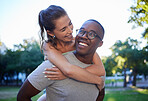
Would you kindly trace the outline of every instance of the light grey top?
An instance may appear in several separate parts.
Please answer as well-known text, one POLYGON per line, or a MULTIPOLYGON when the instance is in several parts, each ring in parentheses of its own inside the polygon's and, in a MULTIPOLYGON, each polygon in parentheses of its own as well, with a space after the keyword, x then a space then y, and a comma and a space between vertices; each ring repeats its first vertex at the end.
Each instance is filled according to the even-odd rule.
MULTIPOLYGON (((48 79, 43 76, 46 76, 42 73, 46 67, 51 68, 52 66, 52 62, 51 64, 48 60, 46 61, 45 61, 34 70, 28 77, 29 82, 37 89, 41 91, 46 88, 46 95, 47 101, 96 101, 96 99, 99 93, 99 91, 95 84, 86 83, 82 82, 69 78, 62 80, 48 80, 48 79)), ((68 59, 68 61, 72 64, 77 65, 84 68, 90 66, 90 64, 85 64, 78 60, 72 52, 63 55, 68 59)))

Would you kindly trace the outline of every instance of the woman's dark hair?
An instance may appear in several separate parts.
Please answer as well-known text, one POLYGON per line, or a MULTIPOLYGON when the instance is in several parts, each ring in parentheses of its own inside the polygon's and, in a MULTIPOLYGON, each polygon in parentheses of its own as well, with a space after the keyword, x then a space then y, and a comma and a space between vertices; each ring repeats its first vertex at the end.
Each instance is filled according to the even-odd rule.
MULTIPOLYGON (((50 5, 47 9, 43 10, 40 11, 38 19, 39 24, 40 28, 40 35, 41 47, 42 49, 42 45, 45 40, 45 29, 46 31, 49 30, 51 32, 53 32, 55 28, 55 20, 56 20, 63 16, 67 15, 66 11, 61 7, 59 6, 54 5, 50 5)), ((47 39, 49 39, 45 42, 50 42, 53 46, 54 47, 56 48, 56 44, 57 45, 54 39, 54 37, 47 34, 47 39)))

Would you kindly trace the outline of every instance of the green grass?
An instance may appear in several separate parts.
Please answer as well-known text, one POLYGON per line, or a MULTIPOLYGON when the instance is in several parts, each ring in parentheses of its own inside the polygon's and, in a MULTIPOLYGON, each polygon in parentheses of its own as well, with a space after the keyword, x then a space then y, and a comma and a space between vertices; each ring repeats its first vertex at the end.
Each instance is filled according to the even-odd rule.
POLYGON ((148 101, 148 89, 140 89, 138 88, 134 89, 136 88, 124 90, 123 87, 120 91, 120 88, 108 88, 111 90, 106 91, 106 95, 105 96, 104 101, 148 101))
MULTIPOLYGON (((126 89, 118 87, 107 87, 106 90, 106 94, 104 100, 105 101, 148 101, 148 89, 141 89, 134 87, 131 89, 126 89)), ((0 87, 0 101, 16 101, 16 96, 18 92, 19 88, 20 87, 0 87)), ((41 93, 37 95, 32 98, 32 101, 36 101, 38 98, 39 97, 42 95, 42 91, 41 93)))
POLYGON ((106 79, 105 82, 105 84, 109 84, 113 82, 111 81, 114 81, 114 83, 117 82, 123 82, 123 79, 113 80, 110 80, 106 79))
MULTIPOLYGON (((19 90, 19 87, 0 87, 0 101, 17 101, 16 97, 19 90)), ((35 101, 44 93, 42 92, 32 98, 32 101, 35 101)))

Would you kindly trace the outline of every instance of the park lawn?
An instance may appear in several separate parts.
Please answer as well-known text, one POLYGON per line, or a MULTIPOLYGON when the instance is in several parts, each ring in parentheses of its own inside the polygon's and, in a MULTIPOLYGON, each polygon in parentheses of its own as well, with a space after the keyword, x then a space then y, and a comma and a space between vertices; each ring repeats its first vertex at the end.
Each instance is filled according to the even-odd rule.
MULTIPOLYGON (((112 83, 112 79, 106 79, 105 82, 105 84, 109 84, 112 83)), ((116 82, 123 82, 123 79, 117 79, 119 80, 114 80, 114 84, 116 82)))
MULTIPOLYGON (((17 101, 16 97, 19 90, 19 87, 0 87, 0 101, 17 101)), ((35 101, 44 93, 42 92, 32 98, 32 101, 35 101)))
MULTIPOLYGON (((148 89, 137 89, 139 88, 135 89, 132 89, 120 91, 116 91, 116 88, 111 88, 110 87, 111 90, 106 91, 106 95, 105 96, 104 101, 148 101, 148 89)), ((117 88, 117 89, 121 89, 119 88, 117 88)))
MULTIPOLYGON (((145 90, 135 88, 127 90, 120 90, 122 91, 118 90, 121 88, 117 88, 113 87, 115 88, 105 88, 107 89, 106 94, 104 100, 105 101, 148 101, 148 89, 143 89, 145 90), (118 89, 117 91, 115 90, 118 89)), ((0 101, 16 101, 16 96, 18 92, 19 88, 20 87, 0 87, 0 101)), ((33 100, 31 101, 36 101, 40 95, 42 95, 43 92, 42 92, 31 99, 33 100)))

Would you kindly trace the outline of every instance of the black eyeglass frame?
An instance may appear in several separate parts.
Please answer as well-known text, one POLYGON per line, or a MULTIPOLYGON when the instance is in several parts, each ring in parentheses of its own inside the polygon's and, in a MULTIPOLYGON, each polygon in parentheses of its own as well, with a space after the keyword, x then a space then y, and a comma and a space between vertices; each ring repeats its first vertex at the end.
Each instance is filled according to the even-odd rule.
POLYGON ((92 40, 93 39, 96 37, 98 37, 102 42, 102 40, 98 34, 97 35, 95 31, 93 31, 94 35, 94 38, 91 39, 88 37, 88 33, 90 33, 90 32, 80 29, 76 29, 77 36, 79 33, 77 32, 82 31, 83 31, 82 37, 86 32, 87 34, 87 35, 86 35, 88 39, 92 40))

